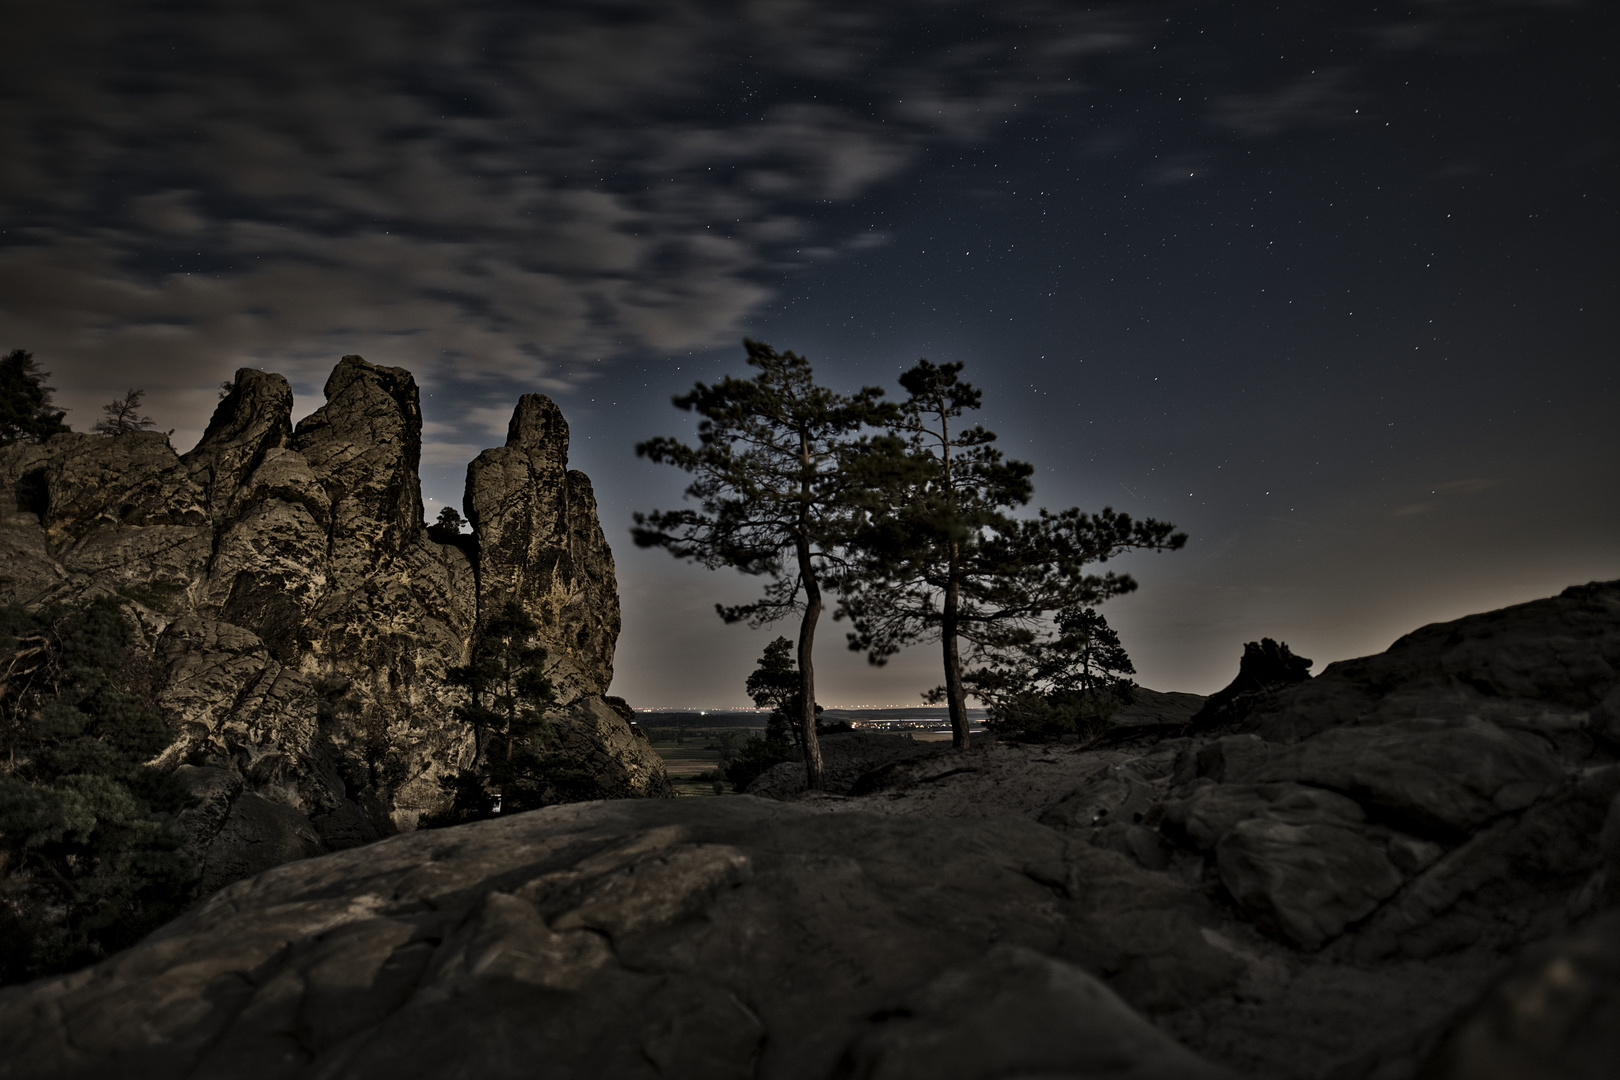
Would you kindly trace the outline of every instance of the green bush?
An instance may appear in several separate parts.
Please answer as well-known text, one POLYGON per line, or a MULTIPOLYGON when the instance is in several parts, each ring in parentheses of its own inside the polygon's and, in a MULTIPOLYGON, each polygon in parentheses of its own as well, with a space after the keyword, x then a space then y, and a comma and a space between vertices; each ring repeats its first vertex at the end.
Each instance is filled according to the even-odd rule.
POLYGON ((172 820, 191 799, 174 779, 145 763, 170 743, 172 734, 144 695, 131 648, 132 628, 118 599, 103 597, 75 607, 55 606, 35 613, 14 604, 0 610, 0 832, 0 982, 13 982, 70 970, 128 946, 185 908, 193 897, 199 871, 172 820))
POLYGON ((730 782, 734 791, 741 792, 759 775, 781 762, 800 760, 800 756, 793 744, 785 738, 774 739, 751 736, 733 754, 722 770, 726 780, 730 782))

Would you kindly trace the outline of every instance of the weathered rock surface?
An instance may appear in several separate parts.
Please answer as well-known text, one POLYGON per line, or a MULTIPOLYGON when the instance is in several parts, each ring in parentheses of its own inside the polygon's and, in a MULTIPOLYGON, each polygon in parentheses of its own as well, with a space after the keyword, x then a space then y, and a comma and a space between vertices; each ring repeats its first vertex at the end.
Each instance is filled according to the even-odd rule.
POLYGON ((1526 951, 1509 972, 1450 1028, 1418 1075, 1421 1080, 1469 1080, 1480 1077, 1521 1080, 1558 1077, 1570 1080, 1596 1080, 1613 1076, 1620 1058, 1620 911, 1614 911, 1576 931, 1526 951))
POLYGON ((1331 664, 1319 676, 1278 694, 1274 702, 1245 719, 1242 727, 1273 743, 1292 743, 1334 727, 1380 724, 1415 718, 1476 718, 1537 735, 1574 757, 1592 753, 1594 742, 1608 739, 1611 749, 1616 745, 1604 726, 1612 719, 1602 705, 1620 682, 1620 589, 1612 582, 1569 587, 1558 596, 1424 627, 1402 637, 1383 654, 1331 664))
POLYGON ((491 605, 517 598, 539 621, 562 701, 554 721, 561 743, 608 798, 669 793, 658 757, 601 698, 608 686, 619 619, 613 567, 583 475, 567 472, 567 429, 554 403, 526 394, 516 410, 507 445, 469 466, 466 505, 479 530, 461 543, 435 544, 424 528, 419 478, 421 419, 416 385, 408 372, 350 356, 337 365, 325 388, 327 403, 293 427, 291 387, 278 375, 243 368, 193 451, 177 456, 162 433, 138 432, 112 437, 72 434, 0 451, 0 600, 36 605, 115 592, 131 601, 159 671, 157 697, 177 734, 162 763, 184 770, 201 803, 182 822, 203 860, 205 892, 291 858, 350 847, 408 828, 445 799, 438 779, 469 761, 472 737, 451 715, 465 692, 447 681, 447 669, 466 662, 470 640, 491 605))
POLYGON ((555 654, 550 672, 553 682, 568 696, 605 693, 611 679, 614 647, 620 627, 620 612, 611 554, 599 524, 592 487, 584 473, 567 470, 568 428, 557 406, 543 395, 527 394, 521 398, 510 423, 506 446, 483 451, 468 469, 466 513, 479 539, 480 571, 477 596, 481 610, 497 610, 506 600, 518 599, 541 625, 555 654))
POLYGON ((1261 641, 1245 643, 1237 676, 1232 683, 1209 697, 1192 720, 1193 726, 1208 727, 1230 724, 1261 708, 1274 704, 1278 691, 1308 680, 1312 660, 1294 655, 1286 644, 1264 637, 1261 641))
MULTIPOLYGON (((900 762, 919 755, 933 756, 933 748, 929 744, 916 742, 907 733, 823 732, 819 738, 823 759, 823 782, 825 791, 840 795, 849 794, 861 778, 881 765, 900 762)), ((802 762, 789 761, 780 763, 762 773, 747 787, 747 793, 766 798, 784 798, 806 791, 808 774, 802 762)))
MULTIPOLYGON (((540 1060, 557 1075, 830 1077, 1202 1076, 1374 1078, 1605 1075, 1615 1056, 1615 913, 1620 902, 1620 760, 1603 730, 1619 681, 1620 581, 1407 636, 1388 656, 1336 665, 1240 722, 1248 731, 1138 736, 1111 749, 983 743, 964 753, 840 736, 846 760, 878 762, 843 795, 785 791, 782 803, 753 798, 583 804, 409 837, 278 867, 230 888, 128 952, 74 975, 0 992, 0 1065, 18 1076, 225 1074, 529 1073, 540 1060), (1452 675, 1493 671, 1513 692, 1491 695, 1452 675), (1323 682, 1334 670, 1388 675, 1323 682)), ((202 763, 181 772, 240 850, 291 851, 311 842, 298 821, 235 792, 245 773, 202 763)), ((243 663, 273 663, 255 635, 187 623, 222 658, 194 681, 231 683, 243 663)))
POLYGON ((1121 859, 1019 818, 904 821, 872 815, 829 816, 804 808, 747 798, 579 804, 408 837, 281 867, 229 888, 136 947, 88 971, 0 992, 0 1058, 9 1077, 237 1075, 374 1077, 464 1075, 576 1077, 980 1077, 1019 1075, 1211 1078, 1226 1074, 1168 1039, 1127 1007, 1191 1004, 1231 983, 1244 966, 1198 930, 1213 912, 1198 894, 1134 870, 1121 859), (1193 1001, 1166 1000, 1170 971, 1193 1001))
MULTIPOLYGON (((1473 1000, 1504 959, 1620 904, 1620 764, 1605 730, 1620 681, 1620 581, 1571 588, 1559 597, 1410 634, 1385 655, 1334 665, 1314 681, 1272 691, 1272 702, 1239 722, 1246 731, 1135 739, 1129 750, 989 745, 965 755, 936 753, 882 766, 853 786, 863 798, 806 801, 826 813, 866 811, 906 816, 1022 814, 1209 895, 1237 920, 1216 930, 1250 960, 1250 972, 1234 992, 1162 1019, 1190 1045, 1250 1076, 1408 1076, 1425 1060, 1452 1014, 1473 1000), (1502 692, 1482 691, 1483 671, 1502 692)), ((1620 987, 1583 968, 1593 1002, 1620 987)))

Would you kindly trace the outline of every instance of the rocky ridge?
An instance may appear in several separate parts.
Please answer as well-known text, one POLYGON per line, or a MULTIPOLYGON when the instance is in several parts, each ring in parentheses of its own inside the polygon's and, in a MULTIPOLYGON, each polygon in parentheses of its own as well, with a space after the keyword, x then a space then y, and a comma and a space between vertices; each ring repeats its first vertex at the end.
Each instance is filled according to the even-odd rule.
POLYGON ((554 718, 563 747, 592 774, 603 797, 668 794, 661 763, 606 698, 620 618, 612 558, 598 522, 589 479, 567 468, 568 430, 554 402, 525 394, 516 407, 506 446, 485 452, 469 466, 465 503, 476 531, 454 543, 435 543, 424 527, 418 467, 422 424, 416 383, 408 372, 348 356, 336 367, 325 387, 326 404, 293 427, 291 386, 279 375, 242 368, 195 449, 179 456, 160 432, 132 432, 112 437, 69 433, 0 450, 0 600, 36 606, 115 592, 131 602, 156 669, 159 705, 175 726, 177 739, 161 759, 202 799, 181 821, 204 860, 204 892, 280 863, 355 846, 411 827, 444 800, 439 778, 465 765, 472 751, 471 735, 450 714, 465 692, 446 681, 447 668, 464 663, 481 615, 508 599, 520 600, 540 624, 561 706, 554 718))
POLYGON ((0 992, 0 1070, 12 1076, 232 1074, 276 1076, 429 1074, 530 1075, 537 1060, 559 1077, 974 1078, 1025 1076, 1425 1078, 1603 1076, 1620 1056, 1620 738, 1620 581, 1572 588, 1555 598, 1417 631, 1379 656, 1332 666, 1223 728, 1162 737, 1157 722, 1115 747, 986 745, 967 753, 904 754, 852 784, 864 795, 588 803, 407 837, 286 866, 234 885, 124 954, 72 975, 0 992))

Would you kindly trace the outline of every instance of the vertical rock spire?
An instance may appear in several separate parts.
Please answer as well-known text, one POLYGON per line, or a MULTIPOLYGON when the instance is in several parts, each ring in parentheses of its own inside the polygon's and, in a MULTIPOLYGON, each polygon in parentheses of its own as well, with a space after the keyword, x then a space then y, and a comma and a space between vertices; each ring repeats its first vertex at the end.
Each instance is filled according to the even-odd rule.
POLYGON ((505 446, 483 451, 468 469, 464 507, 479 541, 479 610, 482 617, 516 598, 535 617, 556 664, 552 677, 565 697, 604 693, 611 682, 613 655, 620 622, 614 563, 598 520, 591 483, 582 472, 567 470, 569 429, 556 403, 542 394, 524 394, 514 411, 505 446))

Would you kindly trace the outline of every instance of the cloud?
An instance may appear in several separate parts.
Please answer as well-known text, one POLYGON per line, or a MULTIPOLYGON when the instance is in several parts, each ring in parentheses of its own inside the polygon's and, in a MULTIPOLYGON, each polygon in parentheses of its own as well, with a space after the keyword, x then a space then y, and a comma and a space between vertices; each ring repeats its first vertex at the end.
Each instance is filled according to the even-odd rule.
POLYGON ((485 447, 469 443, 451 443, 431 441, 424 441, 421 448, 421 464, 426 465, 458 465, 467 463, 478 455, 485 447))
POLYGON ((1142 18, 1031 0, 990 15, 922 1, 890 5, 754 0, 739 5, 566 3, 539 5, 363 0, 337 8, 302 0, 181 11, 163 3, 62 0, 8 24, 12 59, 0 77, 0 209, 11 226, 0 237, 0 346, 32 348, 58 375, 61 402, 79 414, 138 369, 154 415, 185 439, 202 422, 185 414, 239 365, 282 370, 307 397, 346 351, 411 368, 425 387, 490 401, 518 386, 566 394, 615 357, 709 347, 735 338, 775 293, 769 275, 882 243, 863 229, 840 236, 819 223, 824 206, 849 202, 914 168, 931 142, 980 138, 1033 97, 1067 94, 1074 65, 1137 40, 1142 18))
POLYGON ((1300 127, 1317 127, 1350 122, 1356 117, 1355 110, 1365 97, 1353 88, 1350 68, 1334 67, 1315 70, 1275 89, 1260 93, 1223 95, 1212 101, 1209 119, 1216 126, 1250 138, 1273 136, 1300 127))

